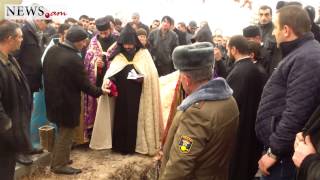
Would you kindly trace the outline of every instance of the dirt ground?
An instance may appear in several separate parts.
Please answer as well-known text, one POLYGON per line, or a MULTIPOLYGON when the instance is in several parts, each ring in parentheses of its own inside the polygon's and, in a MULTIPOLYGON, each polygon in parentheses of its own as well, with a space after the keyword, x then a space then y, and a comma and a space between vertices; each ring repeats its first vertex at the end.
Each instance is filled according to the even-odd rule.
POLYGON ((131 155, 123 155, 115 153, 110 150, 95 151, 90 149, 87 147, 78 147, 72 150, 71 158, 73 161, 72 167, 79 168, 83 169, 81 174, 75 175, 57 175, 51 172, 49 167, 39 168, 33 175, 26 177, 22 178, 22 180, 98 180, 102 179, 119 180, 145 180, 154 179, 154 175, 155 171, 153 167, 152 157, 137 154, 131 155))

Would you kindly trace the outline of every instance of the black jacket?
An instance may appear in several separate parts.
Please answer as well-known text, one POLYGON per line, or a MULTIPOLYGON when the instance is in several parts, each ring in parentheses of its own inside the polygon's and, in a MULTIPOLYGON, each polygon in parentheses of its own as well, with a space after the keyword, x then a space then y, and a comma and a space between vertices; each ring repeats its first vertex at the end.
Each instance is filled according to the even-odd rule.
POLYGON ((293 145, 296 134, 301 131, 308 119, 316 108, 320 103, 320 76, 318 76, 320 69, 320 44, 314 40, 312 32, 311 32, 298 39, 290 42, 282 43, 281 47, 284 58, 281 62, 276 70, 275 70, 266 84, 263 91, 262 96, 257 115, 256 127, 255 127, 258 139, 267 147, 271 147, 271 150, 277 155, 290 156, 293 151, 293 145))
POLYGON ((31 115, 31 96, 29 88, 26 77, 23 74, 18 64, 14 58, 10 55, 9 59, 11 63, 9 65, 4 63, 0 60, 0 126, 7 122, 11 121, 12 125, 12 128, 6 131, 0 133, 0 146, 2 151, 22 152, 26 152, 30 150, 31 146, 29 134, 29 126, 31 115), (18 70, 17 74, 13 73, 10 66, 14 66, 18 70))
POLYGON ((174 31, 170 30, 164 34, 162 34, 160 29, 159 28, 149 33, 148 42, 150 46, 151 53, 159 74, 159 76, 162 76, 170 73, 174 71, 172 57, 172 53, 175 47, 179 45, 178 38, 177 34, 174 31))
POLYGON ((272 33, 274 28, 274 26, 272 22, 267 23, 269 24, 259 24, 260 30, 261 30, 262 38, 262 42, 265 43, 267 42, 265 41, 269 41, 267 40, 272 37, 272 33))
POLYGON ((23 72, 27 78, 28 79, 28 83, 32 92, 38 91, 41 86, 42 67, 41 60, 42 55, 44 50, 44 41, 40 41, 40 38, 35 31, 31 25, 27 22, 26 23, 22 28, 23 35, 23 39, 20 50, 17 54, 16 57, 17 61, 18 61, 23 72))
POLYGON ((231 166, 229 172, 229 180, 246 179, 253 179, 258 167, 257 164, 262 152, 262 145, 258 141, 255 134, 254 128, 256 117, 258 105, 260 101, 261 94, 265 83, 267 79, 267 75, 265 71, 260 69, 256 64, 254 64, 252 58, 247 58, 235 62, 234 66, 229 74, 226 79, 228 83, 233 90, 233 95, 237 103, 239 110, 240 114, 239 119, 239 125, 236 144, 234 153, 231 162, 231 166))
POLYGON ((81 108, 81 91, 95 97, 99 97, 102 93, 102 90, 90 84, 89 80, 84 67, 83 62, 80 56, 77 54, 80 52, 64 44, 59 44, 50 48, 47 53, 44 60, 43 69, 45 96, 48 120, 56 123, 65 127, 73 128, 79 125, 80 112, 81 108))

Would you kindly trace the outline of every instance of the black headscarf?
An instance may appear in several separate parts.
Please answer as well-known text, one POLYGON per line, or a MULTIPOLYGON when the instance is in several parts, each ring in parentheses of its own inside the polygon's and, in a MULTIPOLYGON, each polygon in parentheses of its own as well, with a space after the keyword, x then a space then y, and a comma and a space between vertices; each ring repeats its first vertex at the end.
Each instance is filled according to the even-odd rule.
POLYGON ((135 30, 133 29, 129 23, 128 23, 121 32, 119 38, 117 42, 117 47, 114 52, 113 54, 112 52, 111 59, 112 59, 117 55, 120 53, 124 54, 128 60, 128 61, 132 61, 134 57, 134 56, 139 49, 143 47, 139 40, 135 30), (123 45, 125 44, 133 44, 134 46, 134 48, 133 49, 129 51, 124 48, 123 45))

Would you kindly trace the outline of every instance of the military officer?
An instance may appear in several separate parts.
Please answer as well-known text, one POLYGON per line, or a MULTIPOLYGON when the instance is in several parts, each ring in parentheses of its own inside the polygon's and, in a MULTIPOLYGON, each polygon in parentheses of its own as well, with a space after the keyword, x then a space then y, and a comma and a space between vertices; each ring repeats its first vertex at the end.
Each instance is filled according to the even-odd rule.
POLYGON ((180 71, 180 78, 184 90, 188 96, 183 101, 178 107, 178 109, 169 131, 164 145, 162 161, 160 172, 160 180, 167 180, 179 179, 224 180, 228 179, 228 167, 236 136, 238 125, 239 111, 236 103, 232 95, 232 90, 223 78, 211 79, 213 71, 213 46, 209 43, 205 42, 176 47, 173 53, 173 59, 174 67, 180 71))

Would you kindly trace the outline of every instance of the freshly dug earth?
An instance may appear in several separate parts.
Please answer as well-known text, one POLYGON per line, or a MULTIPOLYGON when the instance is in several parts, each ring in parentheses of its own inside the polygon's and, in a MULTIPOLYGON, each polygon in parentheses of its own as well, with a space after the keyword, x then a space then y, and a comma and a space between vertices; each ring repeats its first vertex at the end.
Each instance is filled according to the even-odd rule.
POLYGON ((57 180, 106 180, 151 180, 155 179, 155 171, 153 162, 151 157, 137 154, 131 155, 123 155, 115 153, 110 150, 95 151, 90 149, 86 147, 79 147, 73 150, 72 149, 71 158, 73 161, 72 167, 79 168, 83 169, 81 174, 75 175, 57 175, 51 172, 49 167, 39 168, 33 175, 26 177, 22 178, 22 180, 50 180, 48 179, 57 180))

